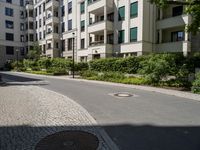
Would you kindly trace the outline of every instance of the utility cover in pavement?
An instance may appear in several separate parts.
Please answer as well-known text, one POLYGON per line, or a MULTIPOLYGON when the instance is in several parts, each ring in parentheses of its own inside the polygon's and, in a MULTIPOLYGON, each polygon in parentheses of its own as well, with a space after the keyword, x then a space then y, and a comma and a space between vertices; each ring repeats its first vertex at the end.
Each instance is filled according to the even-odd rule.
POLYGON ((124 98, 122 97, 131 97, 135 95, 125 92, 118 92, 120 93, 115 93, 111 94, 112 96, 124 98))
POLYGON ((62 131, 48 136, 43 139, 36 145, 35 150, 95 150, 98 148, 99 142, 98 138, 94 135, 90 133, 81 131, 62 131))

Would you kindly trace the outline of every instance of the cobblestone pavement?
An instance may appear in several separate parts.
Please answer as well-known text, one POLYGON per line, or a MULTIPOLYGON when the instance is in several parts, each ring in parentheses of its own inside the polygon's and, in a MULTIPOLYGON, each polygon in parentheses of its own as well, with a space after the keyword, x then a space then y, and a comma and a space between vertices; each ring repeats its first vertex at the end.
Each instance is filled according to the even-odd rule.
POLYGON ((35 146, 40 140, 48 135, 52 134, 56 132, 70 130, 80 130, 89 132, 94 134, 100 139, 99 149, 105 150, 109 149, 107 144, 103 139, 100 133, 95 125, 94 121, 85 109, 78 104, 68 98, 64 96, 36 86, 6 86, 4 87, 0 87, 0 150, 33 150, 35 146))

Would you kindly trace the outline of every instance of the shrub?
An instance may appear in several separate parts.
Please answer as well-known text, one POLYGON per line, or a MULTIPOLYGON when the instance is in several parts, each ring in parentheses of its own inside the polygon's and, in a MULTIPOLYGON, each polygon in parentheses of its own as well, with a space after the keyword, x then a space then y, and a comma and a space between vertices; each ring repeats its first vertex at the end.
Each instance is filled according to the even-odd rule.
POLYGON ((192 88, 192 92, 197 93, 199 93, 200 95, 200 74, 199 72, 196 76, 196 78, 192 85, 193 85, 192 88))
POLYGON ((89 63, 90 67, 90 69, 94 71, 105 72, 118 72, 127 73, 131 74, 136 73, 139 67, 139 59, 136 57, 130 57, 126 58, 112 58, 104 59, 94 60, 89 63))
POLYGON ((52 60, 49 58, 44 57, 44 58, 39 59, 37 62, 37 64, 40 68, 41 69, 46 69, 50 68, 52 64, 52 60))
POLYGON ((122 80, 122 83, 127 84, 132 84, 139 85, 143 85, 147 84, 147 82, 145 78, 137 77, 128 77, 130 78, 126 78, 122 80))
POLYGON ((22 61, 17 61, 19 62, 15 61, 11 63, 11 68, 12 68, 17 71, 25 71, 26 70, 22 61))

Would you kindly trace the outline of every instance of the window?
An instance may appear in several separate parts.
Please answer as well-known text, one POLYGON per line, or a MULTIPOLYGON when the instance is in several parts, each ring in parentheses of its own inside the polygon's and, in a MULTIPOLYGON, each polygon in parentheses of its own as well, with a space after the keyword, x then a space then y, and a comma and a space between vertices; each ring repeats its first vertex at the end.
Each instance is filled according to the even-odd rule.
POLYGON ((20 0, 20 6, 24 6, 24 0, 20 0))
POLYGON ((68 12, 69 14, 72 13, 72 2, 69 2, 68 5, 68 12))
POLYGON ((39 14, 41 14, 41 4, 39 7, 39 14))
POLYGON ((24 23, 20 23, 20 30, 23 31, 25 30, 24 25, 24 23))
POLYGON ((80 8, 81 14, 85 13, 85 2, 83 2, 80 4, 80 8))
POLYGON ((39 38, 41 41, 42 37, 42 32, 39 32, 39 38))
POLYGON ((124 37, 125 35, 124 30, 123 30, 119 31, 118 35, 119 33, 118 38, 118 42, 119 44, 124 43, 124 37))
POLYGON ((12 0, 6 0, 7 3, 12 3, 12 0))
POLYGON ((172 32, 171 35, 171 42, 184 41, 184 32, 182 31, 178 31, 176 32, 172 32))
POLYGON ((65 32, 65 22, 62 22, 62 32, 65 32))
POLYGON ((68 30, 72 30, 72 20, 68 20, 68 30))
POLYGON ((32 43, 34 40, 34 35, 32 34, 29 35, 29 39, 32 43))
POLYGON ((81 21, 81 30, 82 32, 85 31, 85 20, 81 21))
POLYGON ((118 20, 121 21, 125 20, 125 6, 121 7, 120 7, 118 11, 119 16, 118 14, 119 17, 118 20))
POLYGON ((136 17, 137 17, 138 13, 138 2, 135 2, 131 4, 130 9, 130 16, 131 18, 136 17))
POLYGON ((24 39, 24 35, 21 35, 20 37, 20 41, 22 42, 26 41, 24 39))
POLYGON ((68 51, 71 51, 73 46, 73 39, 71 38, 69 39, 68 40, 68 51))
POLYGON ((43 12, 45 12, 45 3, 43 3, 43 12))
POLYGON ((62 6, 62 10, 61 15, 62 17, 65 16, 65 6, 62 6))
POLYGON ((45 29, 43 32, 43 38, 47 37, 46 36, 45 29))
POLYGON ((85 47, 85 39, 81 39, 81 49, 84 49, 85 47))
POLYGON ((25 54, 25 48, 24 47, 20 47, 20 52, 21 56, 24 56, 25 54))
POLYGON ((178 7, 174 7, 173 10, 173 17, 176 16, 182 15, 183 13, 183 6, 176 6, 178 7))
POLYGON ((134 42, 137 41, 137 27, 133 28, 131 28, 130 31, 130 42, 134 42))
POLYGON ((14 55, 14 47, 10 46, 6 46, 6 54, 9 55, 14 55))
POLYGON ((46 20, 44 16, 43 19, 43 26, 45 26, 46 21, 45 23, 46 20))
POLYGON ((39 19, 39 27, 41 27, 42 23, 41 24, 41 19, 39 19))
POLYGON ((15 28, 14 27, 14 25, 13 21, 10 21, 6 20, 5 23, 6 28, 11 29, 15 28))
POLYGON ((37 17, 37 8, 35 8, 35 17, 37 17))
POLYGON ((10 33, 6 33, 6 40, 10 41, 14 41, 14 34, 10 33))
POLYGON ((38 21, 36 21, 35 23, 35 27, 37 30, 38 26, 38 21))
POLYGON ((14 14, 13 9, 9 8, 7 8, 6 6, 5 11, 5 15, 8 16, 13 16, 13 12, 14 14))
POLYGON ((20 11, 20 18, 23 19, 24 19, 25 15, 24 17, 24 11, 20 11))

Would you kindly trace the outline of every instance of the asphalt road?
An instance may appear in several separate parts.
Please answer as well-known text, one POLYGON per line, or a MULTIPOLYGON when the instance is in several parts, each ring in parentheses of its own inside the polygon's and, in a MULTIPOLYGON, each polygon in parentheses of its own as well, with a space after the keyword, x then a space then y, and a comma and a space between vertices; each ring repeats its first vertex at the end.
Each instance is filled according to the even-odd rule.
MULTIPOLYGON (((37 85, 42 87, 65 95, 82 105, 96 120, 100 126, 102 126, 107 133, 116 144, 120 150, 200 150, 200 102, 188 99, 180 98, 175 96, 171 96, 154 92, 150 92, 117 86, 115 87, 107 85, 90 83, 81 81, 66 80, 60 79, 54 79, 43 77, 35 77, 27 75, 17 75, 14 73, 7 72, 2 74, 4 80, 13 81, 19 82, 23 85, 28 85, 24 83, 31 81, 38 82, 45 81, 46 84, 37 85), (117 93, 119 92, 127 92, 136 95, 132 97, 120 98, 112 96, 112 93, 117 93)), ((13 82, 13 85, 17 83, 13 82)))

